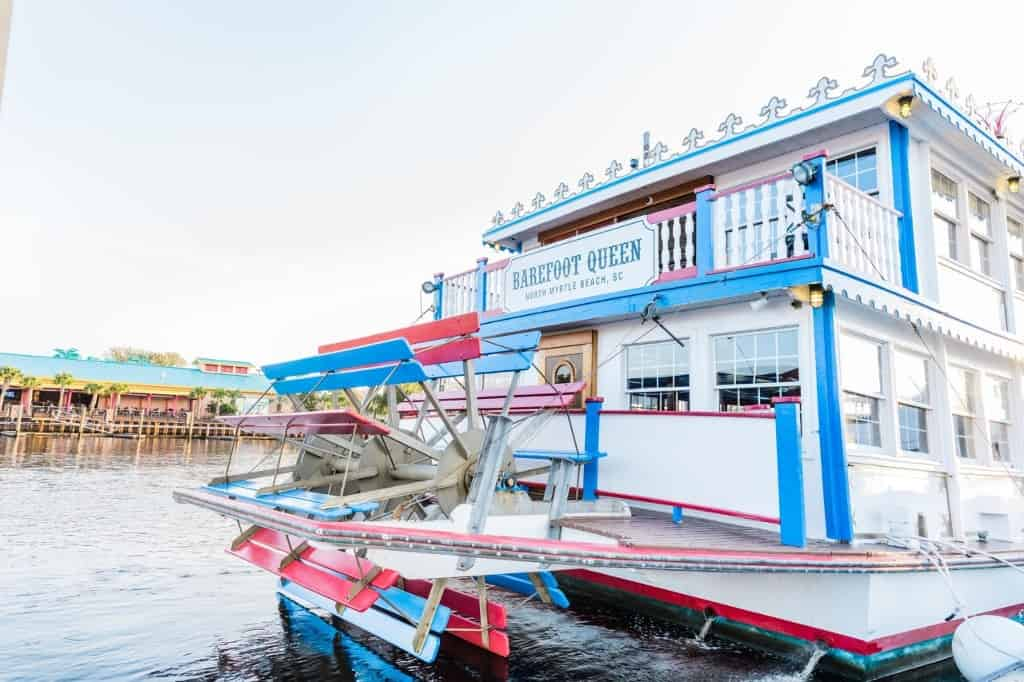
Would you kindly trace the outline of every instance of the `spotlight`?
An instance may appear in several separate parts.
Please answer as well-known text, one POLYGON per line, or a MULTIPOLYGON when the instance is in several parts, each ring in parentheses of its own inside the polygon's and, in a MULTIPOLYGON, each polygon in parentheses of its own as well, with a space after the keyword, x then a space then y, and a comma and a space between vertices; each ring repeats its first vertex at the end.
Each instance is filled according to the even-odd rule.
POLYGON ((1021 181, 1021 176, 1015 176, 1008 179, 1007 185, 1009 192, 1014 193, 1019 193, 1020 189, 1021 181))
POLYGON ((791 168, 791 172, 795 180, 799 185, 806 186, 814 182, 817 174, 817 169, 815 165, 807 161, 803 161, 796 164, 791 168))
POLYGON ((907 96, 900 97, 898 101, 899 109, 899 114, 901 118, 905 119, 910 117, 912 112, 912 107, 914 100, 914 95, 905 95, 907 96))
POLYGON ((421 290, 426 294, 433 294, 437 290, 437 286, 434 282, 427 280, 429 281, 424 281, 421 285, 421 290))
POLYGON ((823 306, 825 292, 821 285, 815 284, 809 287, 809 302, 812 308, 819 308, 823 306))
POLYGON ((768 306, 768 297, 766 292, 761 292, 759 296, 748 303, 752 311, 759 312, 768 306))

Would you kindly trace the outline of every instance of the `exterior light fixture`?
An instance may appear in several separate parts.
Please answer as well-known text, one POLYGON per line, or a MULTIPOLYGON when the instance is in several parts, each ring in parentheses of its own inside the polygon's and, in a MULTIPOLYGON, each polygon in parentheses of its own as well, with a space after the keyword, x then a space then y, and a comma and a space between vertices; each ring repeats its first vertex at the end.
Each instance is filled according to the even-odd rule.
POLYGON ((1007 184, 1008 191, 1011 193, 1020 193, 1021 177, 1019 176, 1015 176, 1008 179, 1007 184))
POLYGON ((751 301, 750 301, 749 305, 752 311, 758 312, 764 309, 768 304, 768 297, 766 292, 761 292, 758 297, 751 301))
POLYGON ((812 308, 821 308, 824 304, 824 300, 825 292, 823 288, 820 284, 814 284, 809 287, 809 302, 812 308))
POLYGON ((427 280, 429 281, 424 281, 421 285, 421 289, 424 294, 433 294, 437 290, 437 286, 434 282, 427 280))
POLYGON ((905 119, 910 117, 912 112, 912 107, 914 100, 914 95, 905 95, 907 96, 900 97, 898 101, 899 109, 899 116, 905 119))
POLYGON ((790 169, 795 181, 800 185, 807 186, 814 182, 817 174, 817 169, 814 164, 807 161, 803 161, 796 164, 790 169))

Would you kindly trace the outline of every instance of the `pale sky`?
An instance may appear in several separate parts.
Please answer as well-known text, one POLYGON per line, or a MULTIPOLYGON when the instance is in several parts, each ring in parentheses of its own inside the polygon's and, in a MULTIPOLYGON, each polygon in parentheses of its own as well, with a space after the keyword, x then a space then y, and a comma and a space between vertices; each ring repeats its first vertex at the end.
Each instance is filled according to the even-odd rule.
MULTIPOLYGON (((731 110, 751 124, 772 94, 798 107, 820 75, 836 77, 842 89, 862 82, 861 71, 881 51, 916 69, 931 54, 943 83, 951 75, 980 101, 1024 97, 1021 44, 1024 3, 883 2, 513 2, 176 2, 15 0, 0 129, 0 351, 49 354, 54 347, 73 347, 97 356, 113 344, 266 363, 315 352, 316 345, 408 324, 420 313, 419 284, 436 271, 465 271, 486 251, 479 238, 493 213, 566 182, 572 187, 587 169, 600 179, 610 159, 637 156, 643 130, 675 149, 691 127, 702 128, 708 140, 731 110)), ((1024 111, 1012 126, 1024 138, 1024 111)))

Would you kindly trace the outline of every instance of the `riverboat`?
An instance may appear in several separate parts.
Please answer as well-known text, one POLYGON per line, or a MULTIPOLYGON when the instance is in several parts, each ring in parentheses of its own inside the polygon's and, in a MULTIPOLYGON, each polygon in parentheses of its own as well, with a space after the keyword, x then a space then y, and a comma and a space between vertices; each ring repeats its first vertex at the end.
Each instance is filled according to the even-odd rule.
POLYGON ((635 158, 610 162, 600 182, 590 173, 493 219, 482 240, 509 257, 425 282, 435 319, 391 332, 320 346, 313 356, 263 367, 274 391, 292 399, 296 412, 223 418, 238 430, 271 434, 300 450, 296 463, 249 472, 229 471, 200 490, 175 491, 176 499, 208 508, 239 523, 228 551, 275 574, 285 595, 368 631, 425 660, 433 660, 445 632, 503 657, 511 654, 506 611, 487 597, 494 585, 565 607, 570 597, 602 598, 691 624, 701 632, 796 656, 850 679, 872 679, 920 668, 948 657, 957 624, 982 613, 1021 618, 1024 596, 1024 205, 1020 192, 1024 150, 1006 135, 1004 116, 960 95, 952 78, 940 87, 933 63, 902 73, 895 59, 879 54, 847 90, 824 76, 797 107, 773 96, 752 126, 730 113, 713 139, 694 127, 676 150, 646 137, 635 158), (329 389, 346 392, 349 408, 305 413, 302 396, 329 389))

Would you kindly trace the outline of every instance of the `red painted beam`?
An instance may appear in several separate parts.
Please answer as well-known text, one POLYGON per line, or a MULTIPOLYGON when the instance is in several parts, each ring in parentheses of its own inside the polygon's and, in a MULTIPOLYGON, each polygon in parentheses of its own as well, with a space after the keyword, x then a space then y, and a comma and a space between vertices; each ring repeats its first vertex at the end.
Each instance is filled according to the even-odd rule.
POLYGON ((469 360, 479 358, 482 354, 482 346, 481 341, 477 336, 459 339, 421 350, 415 352, 415 359, 423 365, 431 365, 443 363, 469 360))
POLYGON ((397 338, 404 338, 412 345, 473 334, 480 330, 479 314, 474 312, 395 330, 362 337, 345 341, 325 344, 318 347, 318 353, 327 353, 397 338))
MULTIPOLYGON (((441 603, 464 616, 479 620, 480 616, 479 601, 477 596, 458 591, 448 587, 442 595, 441 603)), ((499 604, 487 601, 487 611, 489 624, 494 627, 504 629, 507 625, 507 615, 505 607, 499 604)), ((406 579, 404 590, 422 597, 428 597, 431 587, 431 581, 420 579, 406 579)))

